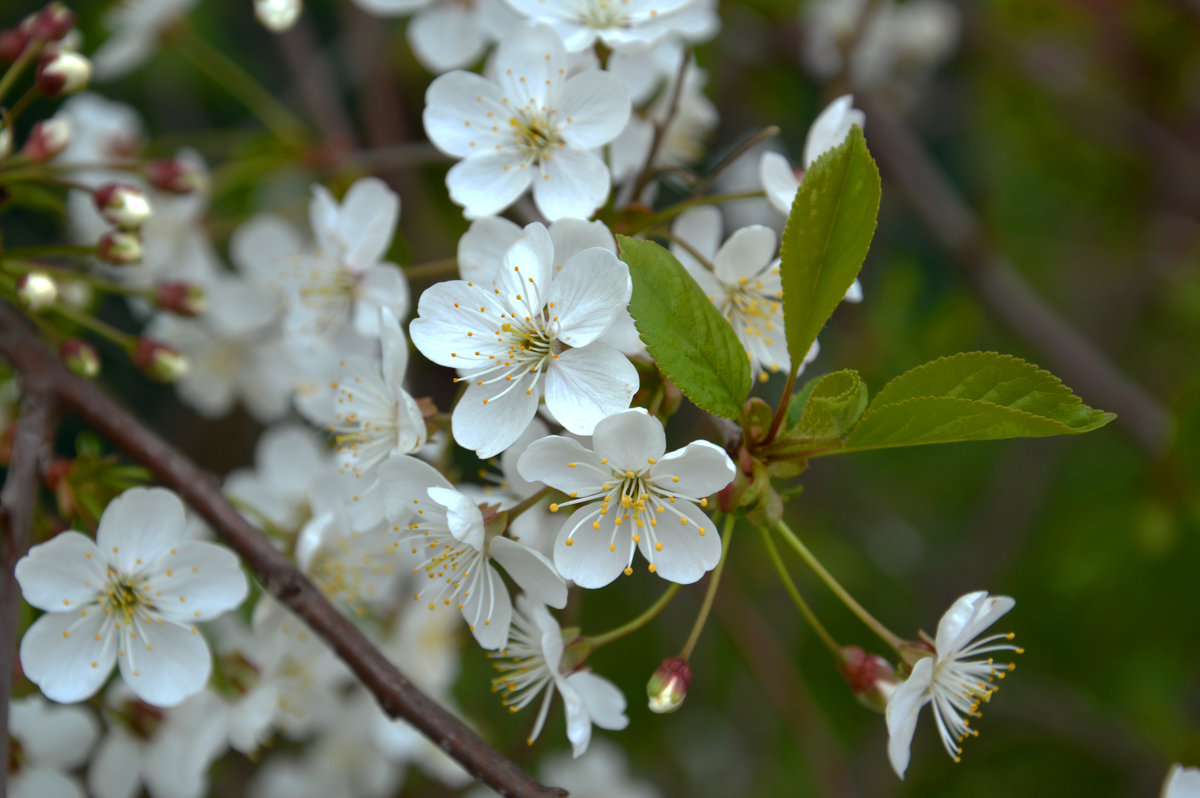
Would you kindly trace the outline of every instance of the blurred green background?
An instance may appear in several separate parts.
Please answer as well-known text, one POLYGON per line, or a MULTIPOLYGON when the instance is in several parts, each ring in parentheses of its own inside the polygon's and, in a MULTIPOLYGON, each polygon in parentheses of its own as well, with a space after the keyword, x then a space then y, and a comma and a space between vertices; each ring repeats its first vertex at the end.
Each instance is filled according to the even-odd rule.
MULTIPOLYGON (((714 616, 696 652, 691 693, 681 712, 660 718, 646 710, 641 686, 662 657, 674 655, 690 627, 703 589, 685 589, 654 626, 592 657, 597 670, 620 685, 630 699, 630 728, 611 737, 629 753, 633 770, 671 796, 862 796, 1155 795, 1171 761, 1200 766, 1200 214, 1200 4, 1179 0, 965 0, 957 4, 961 26, 944 59, 914 80, 870 86, 979 217, 986 249, 1005 260, 1066 321, 1169 415, 1171 432, 1161 448, 1130 436, 1128 418, 1080 438, 952 445, 819 460, 800 478, 805 490, 787 508, 792 525, 853 594, 892 629, 907 637, 930 632, 954 598, 975 588, 1013 595, 1018 605, 999 625, 1025 648, 956 766, 944 755, 928 712, 919 725, 907 781, 898 781, 887 764, 884 719, 857 703, 777 582, 756 532, 737 535, 714 616)), ((865 302, 841 307, 821 338, 822 354, 807 374, 856 367, 874 389, 914 365, 959 351, 995 349, 1047 366, 1038 336, 1001 321, 965 275, 961 258, 942 247, 881 158, 884 194, 878 233, 862 274, 865 302)), ((136 74, 98 90, 140 109, 157 153, 191 142, 216 170, 211 228, 221 247, 234 227, 265 200, 299 215, 313 179, 344 185, 360 173, 353 168, 271 165, 271 146, 241 106, 177 55, 165 50, 136 74), (227 165, 249 154, 266 166, 246 172, 227 165)), ((809 122, 847 83, 844 75, 817 81, 804 69, 807 17, 794 2, 722 2, 722 32, 696 51, 721 117, 707 163, 767 124, 781 126, 780 144, 798 161, 809 122)), ((308 1, 303 32, 339 92, 362 145, 375 148, 423 140, 419 115, 430 76, 414 61, 401 22, 367 18, 348 3, 308 1)), ((465 224, 441 184, 446 164, 433 161, 382 171, 402 196, 401 235, 391 255, 402 265, 449 257, 465 224)), ((255 25, 246 3, 207 3, 192 14, 196 28, 303 115, 302 81, 280 41, 255 25)), ((248 463, 258 430, 245 415, 204 423, 161 390, 149 395, 139 376, 117 374, 130 399, 146 407, 155 425, 217 471, 248 463)), ((535 748, 524 746, 531 713, 509 717, 486 688, 492 671, 481 651, 467 645, 459 703, 486 735, 528 767, 564 744, 559 708, 535 748)), ((640 571, 574 607, 586 631, 600 631, 633 616, 657 596, 661 583, 640 571)), ((840 642, 883 650, 798 561, 788 558, 801 589, 840 642)), ((77 7, 89 45, 101 40, 100 2, 77 7)), ((229 757, 216 783, 234 790, 250 765, 229 757)), ((404 795, 441 796, 445 789, 413 776, 404 795)), ((3 24, 38 4, 8 2, 3 24)), ((1087 403, 1111 411, 1102 399, 1074 385, 1087 403)), ((867 145, 877 150, 868 112, 867 145)))

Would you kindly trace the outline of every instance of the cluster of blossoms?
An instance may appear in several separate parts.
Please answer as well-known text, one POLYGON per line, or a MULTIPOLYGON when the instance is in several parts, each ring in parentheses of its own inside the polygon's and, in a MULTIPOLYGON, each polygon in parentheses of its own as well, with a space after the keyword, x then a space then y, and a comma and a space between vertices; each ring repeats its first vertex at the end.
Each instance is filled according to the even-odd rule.
MULTIPOLYGON (((226 266, 205 227, 209 185, 204 160, 192 150, 132 177, 126 167, 143 143, 134 110, 87 92, 67 101, 42 137, 64 139, 45 159, 70 178, 69 236, 94 250, 106 278, 130 289, 132 315, 146 323, 134 361, 176 385, 179 398, 208 419, 241 407, 264 426, 253 467, 227 475, 225 492, 423 691, 451 705, 463 627, 497 664, 496 688, 512 711, 539 702, 529 741, 540 736, 555 695, 561 696, 574 757, 586 754, 594 727, 617 731, 628 724, 622 690, 585 665, 595 639, 561 627, 551 610, 566 607, 570 588, 596 590, 632 574, 637 551, 649 573, 674 584, 694 584, 718 567, 724 554, 713 500, 739 473, 726 448, 702 439, 669 451, 661 408, 638 397, 652 363, 628 313, 634 283, 602 211, 653 201, 658 184, 646 176, 695 162, 717 120, 688 47, 717 33, 716 4, 705 0, 547 1, 356 0, 361 9, 380 15, 413 15, 406 32, 420 62, 436 73, 425 96, 424 129, 431 143, 454 159, 445 186, 471 223, 456 252, 459 277, 427 287, 413 304, 404 269, 390 261, 402 200, 382 179, 362 176, 340 193, 312 185, 306 222, 264 212, 231 233, 226 266), (450 413, 405 388, 411 345, 463 389, 450 413), (499 488, 453 478, 451 444, 500 463, 499 488), (481 74, 465 70, 494 44, 481 74), (525 226, 497 215, 515 207, 525 226)), ((110 501, 93 537, 69 530, 33 548, 16 569, 26 602, 44 612, 24 634, 20 656, 25 675, 53 702, 77 703, 102 691, 116 663, 120 676, 104 693, 106 733, 88 767, 88 788, 98 796, 198 796, 205 791, 208 766, 229 749, 265 759, 252 784, 257 795, 392 795, 410 764, 455 787, 468 781, 463 771, 410 728, 385 716, 332 653, 281 604, 264 595, 240 615, 249 586, 234 554, 214 543, 169 491, 135 488, 110 501), (277 737, 308 744, 304 758, 264 748, 277 737)), ((731 326, 756 377, 795 372, 785 341, 777 226, 791 211, 803 171, 867 121, 848 94, 833 101, 813 122, 796 171, 779 152, 762 155, 758 180, 771 210, 725 235, 722 210, 707 204, 677 214, 670 228, 671 251, 731 326)), ((903 777, 919 710, 929 703, 951 756, 1005 669, 980 655, 1013 648, 1008 636, 976 637, 1014 604, 1008 597, 971 593, 955 602, 930 645, 913 647, 901 670, 873 661, 868 687, 886 697, 890 762, 903 777)), ((12 704, 23 731, 17 777, 44 785, 85 760, 102 732, 91 713, 32 700, 12 704), (39 729, 62 728, 62 750, 48 751, 39 729)), ((95 55, 97 77, 114 78, 139 67, 196 0, 123 4, 109 19, 114 34, 95 55)), ((602 747, 580 761, 594 776, 546 775, 587 793, 589 778, 608 782, 608 794, 653 794, 639 785, 613 786, 613 751, 602 747)), ((682 672, 650 699, 656 711, 677 708, 691 671, 682 672)), ((259 2, 255 10, 271 28, 287 28, 299 4, 259 2)), ((844 299, 862 300, 857 282, 844 299)))

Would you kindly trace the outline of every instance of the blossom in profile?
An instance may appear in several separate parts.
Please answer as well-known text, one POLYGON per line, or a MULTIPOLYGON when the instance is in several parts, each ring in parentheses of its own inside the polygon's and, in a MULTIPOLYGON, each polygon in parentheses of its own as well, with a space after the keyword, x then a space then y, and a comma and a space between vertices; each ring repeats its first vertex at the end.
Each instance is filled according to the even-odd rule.
POLYGON ((568 56, 558 35, 545 25, 515 27, 498 46, 493 63, 494 80, 461 70, 440 75, 428 88, 423 119, 426 132, 435 147, 461 160, 450 169, 446 179, 451 198, 472 218, 500 213, 531 188, 537 209, 550 221, 565 217, 587 218, 603 203, 609 192, 611 177, 598 149, 620 135, 631 113, 630 100, 622 79, 602 70, 588 70, 568 77, 568 56))
POLYGON ((559 267, 552 237, 541 223, 528 225, 518 240, 508 249, 491 283, 460 280, 440 282, 421 294, 417 318, 410 326, 411 340, 427 358, 441 365, 458 369, 468 387, 452 413, 452 431, 456 442, 486 459, 511 446, 533 420, 543 394, 548 412, 573 434, 590 435, 599 420, 628 407, 640 381, 635 368, 621 352, 599 340, 625 309, 633 287, 627 266, 608 250, 595 246, 578 252, 559 267))
POLYGON ((618 731, 628 725, 625 697, 615 685, 587 669, 564 667, 564 641, 561 629, 544 605, 521 595, 516 600, 517 609, 506 645, 499 651, 490 654, 501 675, 493 680, 494 689, 501 693, 504 704, 514 713, 541 697, 538 714, 528 740, 531 745, 543 728, 553 696, 556 691, 562 696, 566 715, 567 735, 573 747, 573 755, 578 758, 588 749, 593 726, 618 731))
POLYGON ((461 613, 478 643, 486 649, 499 649, 507 638, 512 617, 512 604, 508 590, 492 562, 499 564, 525 592, 554 607, 566 606, 567 586, 546 557, 506 537, 491 537, 485 529, 483 516, 478 506, 429 465, 413 457, 393 456, 381 465, 378 472, 387 505, 388 518, 398 535, 394 545, 412 558, 416 586, 412 598, 427 603, 430 610, 453 606, 461 613))
POLYGON ((696 441, 666 455, 666 438, 661 422, 643 410, 635 408, 610 416, 596 426, 591 450, 570 437, 550 436, 528 446, 517 465, 524 479, 541 482, 566 493, 570 499, 551 506, 551 511, 582 504, 561 527, 554 545, 554 563, 563 576, 586 588, 603 587, 631 569, 634 551, 640 549, 651 571, 670 581, 685 584, 697 581, 720 561, 721 539, 705 511, 708 496, 724 488, 735 477, 735 466, 723 449, 707 441, 696 441))
POLYGON ((511 7, 530 18, 551 25, 572 53, 590 48, 598 39, 607 47, 618 50, 625 48, 645 48, 657 44, 670 36, 680 36, 692 40, 707 38, 717 31, 718 23, 713 5, 705 0, 623 0, 617 3, 606 0, 507 0, 511 7))
POLYGON ((1022 653, 1022 649, 1012 644, 1013 633, 997 634, 975 639, 1016 604, 1009 596, 989 596, 986 591, 976 591, 960 597, 939 621, 933 655, 923 657, 916 663, 909 678, 892 692, 886 708, 886 719, 889 735, 888 756, 898 776, 903 777, 910 759, 910 747, 920 710, 927 704, 932 704, 940 736, 948 753, 957 763, 961 754, 960 743, 968 736, 974 736, 978 733, 970 728, 969 720, 979 716, 981 704, 989 700, 998 688, 996 682, 1015 666, 1011 663, 996 663, 990 655, 980 659, 971 658, 1003 651, 1022 653))
POLYGON ((16 576, 26 602, 45 612, 28 630, 21 641, 20 656, 25 675, 53 700, 64 703, 83 701, 98 692, 116 663, 125 682, 141 700, 159 706, 174 706, 204 688, 213 667, 208 645, 193 624, 216 617, 242 603, 249 588, 236 556, 221 545, 187 539, 184 506, 173 492, 159 488, 133 488, 112 500, 102 515, 95 541, 71 530, 33 548, 16 566, 16 576))

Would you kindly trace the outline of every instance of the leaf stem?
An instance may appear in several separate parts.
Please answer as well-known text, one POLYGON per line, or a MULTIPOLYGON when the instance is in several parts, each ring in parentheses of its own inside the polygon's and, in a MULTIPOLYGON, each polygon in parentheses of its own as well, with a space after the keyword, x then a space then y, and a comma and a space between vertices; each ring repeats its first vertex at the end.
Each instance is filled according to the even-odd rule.
POLYGON ((777 522, 775 528, 834 594, 867 626, 873 631, 893 649, 899 651, 903 641, 875 618, 852 597, 817 559, 783 520, 777 522))
POLYGON ((769 531, 766 527, 760 527, 765 547, 771 560, 774 565, 785 588, 790 595, 797 608, 838 662, 843 662, 844 656, 840 646, 817 617, 809 605, 799 592, 789 574, 769 531))
POLYGON ((780 429, 790 401, 799 369, 798 365, 793 363, 790 369, 777 407, 773 416, 771 424, 767 434, 763 441, 763 445, 769 444, 774 440, 780 429))
POLYGON ((679 657, 685 660, 689 659, 705 625, 716 595, 727 556, 736 518, 733 514, 728 514, 725 519, 722 531, 722 545, 721 556, 710 576, 703 602, 690 634, 680 653, 679 657))
POLYGON ((614 629, 598 635, 585 637, 584 642, 592 650, 622 638, 646 625, 660 613, 677 593, 681 586, 673 582, 664 592, 649 608, 632 620, 614 629))

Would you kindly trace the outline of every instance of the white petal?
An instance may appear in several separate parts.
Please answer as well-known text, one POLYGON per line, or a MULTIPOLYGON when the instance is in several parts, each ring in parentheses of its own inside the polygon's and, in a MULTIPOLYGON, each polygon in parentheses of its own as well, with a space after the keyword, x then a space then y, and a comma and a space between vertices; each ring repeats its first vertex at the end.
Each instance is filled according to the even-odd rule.
POLYGON ((147 573, 147 588, 155 599, 158 609, 166 618, 187 624, 202 620, 209 620, 240 605, 248 593, 248 584, 237 557, 232 551, 218 544, 194 541, 181 543, 153 564, 154 570, 147 573))
POLYGON ((558 35, 549 26, 538 24, 525 24, 515 29, 501 41, 494 56, 497 80, 501 91, 508 99, 510 108, 523 109, 530 107, 540 110, 544 106, 558 107, 557 97, 561 91, 568 64, 565 49, 558 35))
POLYGON ((457 253, 459 273, 462 279, 479 283, 486 286, 491 284, 506 252, 521 235, 521 227, 504 217, 487 216, 474 220, 465 234, 459 239, 457 253))
POLYGON ((658 522, 651 535, 641 535, 638 545, 646 560, 655 564, 657 575, 664 579, 681 584, 690 584, 697 581, 720 561, 721 546, 720 537, 714 523, 695 505, 685 500, 677 500, 670 508, 682 514, 682 518, 669 511, 657 515, 658 522), (662 551, 657 551, 651 545, 651 536, 662 544, 662 551))
POLYGON ((629 720, 625 714, 626 700, 622 692, 610 681, 590 671, 579 671, 566 678, 583 700, 593 725, 608 730, 620 730, 627 727, 629 720))
POLYGON ((735 465, 724 450, 708 441, 696 441, 682 449, 674 451, 664 456, 650 470, 651 476, 679 477, 679 481, 675 482, 667 478, 660 478, 659 483, 665 489, 698 499, 708 496, 726 487, 736 475, 735 465))
POLYGON ((505 251, 500 270, 494 275, 495 285, 501 296, 507 297, 515 308, 529 307, 535 312, 540 311, 553 275, 554 254, 553 243, 548 231, 541 223, 535 222, 526 226, 516 241, 505 251))
POLYGON ((406 518, 414 499, 424 499, 429 488, 453 489, 451 485, 438 471, 428 464, 414 457, 399 455, 393 455, 380 465, 377 473, 384 492, 389 521, 396 522, 406 518))
POLYGON ((615 240, 611 232, 601 221, 587 221, 582 219, 564 218, 552 224, 549 229, 554 248, 556 271, 562 268, 565 263, 578 253, 588 248, 600 247, 616 255, 617 251, 615 240))
POLYGON ((561 331, 558 336, 559 340, 573 347, 581 347, 592 343, 611 326, 616 317, 628 304, 632 288, 628 267, 611 252, 600 248, 591 248, 578 253, 567 262, 555 278, 547 295, 547 304, 552 303, 551 316, 558 318, 561 331))
POLYGON ((20 662, 26 677, 36 684, 49 699, 62 703, 72 703, 84 700, 94 695, 108 678, 117 655, 117 640, 111 624, 101 610, 91 609, 86 617, 74 612, 45 614, 25 632, 20 644, 20 662))
POLYGON ((534 200, 539 211, 548 219, 552 221, 565 217, 588 218, 604 202, 608 195, 610 184, 610 176, 607 166, 595 151, 563 147, 543 157, 540 162, 541 174, 533 177, 532 184, 534 200))
MULTIPOLYGON (((454 439, 465 448, 475 450, 478 456, 483 459, 497 455, 517 440, 535 416, 539 401, 539 391, 534 388, 535 375, 527 372, 511 382, 505 381, 496 384, 479 386, 472 382, 452 412, 452 431, 454 439), (507 393, 499 394, 507 388, 507 393)), ((546 378, 549 385, 552 372, 546 378)))
POLYGON ((757 224, 737 230, 722 246, 713 260, 714 273, 718 279, 727 284, 737 284, 743 277, 751 281, 767 268, 774 256, 776 249, 776 233, 770 228, 757 224))
POLYGON ((212 667, 210 651, 204 639, 194 627, 185 626, 169 621, 158 623, 152 620, 133 624, 138 637, 122 635, 122 645, 126 647, 117 660, 123 679, 140 698, 148 703, 163 707, 175 706, 203 689, 208 680, 212 667))
POLYGON ((412 342, 427 359, 444 366, 465 369, 489 363, 489 355, 503 355, 507 350, 503 345, 495 342, 494 323, 501 312, 496 310, 500 302, 494 295, 480 287, 461 280, 451 280, 435 284, 423 292, 418 302, 418 317, 410 324, 409 331, 412 342))
POLYGON ((69 608, 94 603, 107 580, 105 569, 96 546, 90 539, 74 530, 59 534, 49 541, 32 547, 27 555, 17 563, 15 574, 26 602, 39 609, 51 612, 61 612, 69 608))
POLYGON ((292 225, 280 217, 263 214, 255 217, 235 230, 230 241, 230 256, 244 277, 261 286, 266 286, 276 279, 282 266, 282 260, 301 251, 303 247, 302 241, 292 225))
MULTIPOLYGON (((673 236, 687 242, 702 256, 711 262, 718 249, 722 233, 721 211, 712 206, 700 206, 681 213, 673 224, 671 230, 673 236)), ((687 250, 677 244, 671 244, 671 251, 685 267, 691 267, 706 270, 687 250)))
POLYGON ((608 516, 600 516, 600 503, 595 503, 578 510, 567 520, 557 537, 554 546, 554 564, 561 574, 581 587, 590 589, 603 587, 614 581, 631 562, 635 546, 631 535, 621 532, 619 527, 614 527, 608 516), (601 529, 595 529, 592 524, 598 521, 601 529))
POLYGON ((637 370, 623 354, 602 343, 593 343, 580 349, 569 349, 560 353, 547 369, 545 392, 547 408, 559 422, 570 431, 582 435, 591 435, 598 422, 615 413, 627 409, 639 385, 637 370))
POLYGON ((354 328, 362 336, 373 338, 379 336, 379 314, 382 309, 390 310, 398 319, 407 316, 410 304, 409 290, 406 278, 399 267, 390 263, 380 263, 366 269, 359 276, 356 284, 353 311, 354 328))
POLYGON ((993 623, 1015 606, 1015 600, 1007 596, 990 596, 984 591, 977 591, 965 595, 956 600, 939 622, 935 645, 940 660, 951 657, 993 623))
POLYGON ((910 749, 920 710, 927 701, 926 691, 932 680, 934 665, 932 656, 920 660, 914 667, 909 679, 895 689, 889 699, 886 711, 886 721, 889 734, 888 753, 890 763, 899 777, 903 780, 910 758, 910 749))
POLYGON ((436 74, 468 66, 482 55, 487 42, 484 29, 479 20, 476 9, 456 3, 435 2, 418 12, 410 21, 406 30, 407 38, 415 56, 427 69, 436 74))
POLYGON ((759 166, 759 176, 768 200, 772 207, 786 217, 790 215, 793 202, 801 182, 784 156, 774 152, 763 153, 759 166))
POLYGON ((85 798, 84 792, 76 780, 56 770, 39 768, 26 762, 20 771, 9 774, 7 795, 12 798, 85 798))
POLYGON ((483 571, 475 582, 475 587, 463 602, 462 614, 480 647, 490 650, 499 649, 506 643, 511 622, 512 608, 511 599, 502 580, 490 564, 481 561, 479 566, 483 571))
POLYGON ((598 457, 608 458, 610 467, 620 471, 627 470, 640 471, 648 467, 650 461, 663 457, 666 441, 662 423, 643 409, 636 408, 610 416, 597 424, 593 436, 593 446, 598 457))
POLYGON ((427 488, 428 496, 446 509, 446 519, 448 528, 453 537, 477 550, 482 550, 485 541, 484 522, 479 507, 465 495, 455 490, 435 487, 427 488))
POLYGON ((853 95, 847 94, 832 101, 816 118, 808 131, 804 152, 805 168, 807 168, 825 152, 838 146, 846 137, 854 125, 865 127, 865 114, 860 110, 853 108, 853 95))
POLYGON ((426 105, 423 115, 425 130, 431 142, 447 154, 462 157, 489 150, 497 144, 508 143, 492 127, 502 121, 507 128, 507 114, 501 115, 504 106, 502 93, 495 84, 476 74, 463 71, 456 71, 439 76, 430 84, 425 97, 426 105))
POLYGON ((315 183, 311 188, 313 196, 309 203, 309 223, 315 237, 318 246, 326 251, 332 251, 338 244, 335 231, 338 215, 338 203, 326 187, 315 183))
POLYGON ((160 488, 133 488, 124 492, 107 505, 101 517, 97 534, 97 546, 104 555, 122 574, 133 574, 144 563, 152 562, 170 549, 172 545, 182 541, 186 522, 183 504, 173 492, 160 488))
POLYGON ((512 149, 498 149, 472 155, 452 167, 447 174, 446 182, 452 200, 463 207, 466 215, 471 218, 496 214, 508 207, 528 188, 536 176, 533 168, 522 154, 512 149))
POLYGON ((380 333, 382 348, 382 373, 386 384, 390 387, 400 388, 407 368, 408 352, 408 341, 393 311, 385 307, 380 310, 380 333))
POLYGON ((517 585, 533 599, 559 609, 565 607, 567 599, 567 590, 564 582, 547 558, 523 545, 507 538, 497 537, 491 541, 489 548, 492 558, 501 565, 517 585))
POLYGON ((558 436, 548 436, 529 445, 518 461, 518 471, 523 478, 532 482, 540 482, 566 493, 595 491, 602 481, 597 473, 608 473, 609 469, 601 466, 600 456, 587 449, 574 439, 558 436), (575 462, 575 467, 567 465, 575 462))
POLYGON ((142 757, 138 743, 124 732, 110 730, 97 748, 88 770, 87 779, 89 791, 98 798, 135 798, 141 781, 141 772, 142 757))
POLYGON ((380 260, 390 245, 394 235, 400 212, 400 198, 380 178, 368 177, 358 180, 349 188, 338 211, 336 235, 348 249, 345 254, 350 264, 360 270, 380 260))
POLYGON ((599 70, 593 70, 574 75, 567 80, 563 88, 563 101, 559 108, 559 118, 570 121, 563 124, 561 130, 562 137, 571 147, 588 149, 601 146, 610 142, 623 130, 630 117, 631 105, 624 81, 617 75, 599 70))
POLYGON ((37 694, 21 699, 15 699, 10 703, 9 733, 19 740, 27 765, 65 770, 74 769, 85 762, 99 734, 100 725, 89 708, 78 705, 59 706, 50 704, 37 694))

